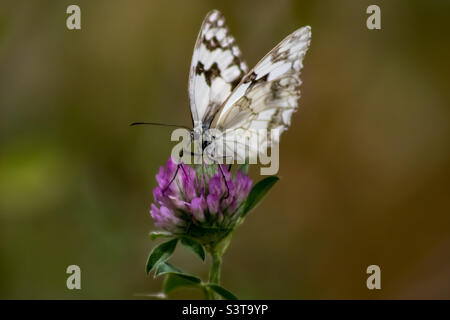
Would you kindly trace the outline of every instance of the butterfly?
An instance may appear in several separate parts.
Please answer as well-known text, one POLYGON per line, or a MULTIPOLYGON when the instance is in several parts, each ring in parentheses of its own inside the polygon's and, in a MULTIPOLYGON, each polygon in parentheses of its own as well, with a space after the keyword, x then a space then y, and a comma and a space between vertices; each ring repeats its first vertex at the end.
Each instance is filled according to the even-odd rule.
MULTIPOLYGON (((189 75, 189 94, 191 114, 193 126, 189 133, 190 138, 186 145, 194 146, 194 153, 191 148, 183 147, 179 155, 181 160, 183 154, 200 155, 202 163, 224 163, 232 163, 235 159, 239 164, 254 159, 260 154, 265 152, 279 141, 281 133, 290 126, 292 114, 297 110, 300 97, 300 73, 303 67, 303 59, 310 45, 311 29, 308 25, 295 31, 285 38, 257 63, 253 69, 249 70, 236 43, 227 26, 223 15, 217 10, 212 10, 205 17, 195 44, 189 75)), ((146 123, 138 122, 131 125, 142 124, 162 125, 159 123, 146 123)), ((174 180, 180 167, 179 163, 174 177, 170 183, 174 180)))
POLYGON ((289 127, 292 115, 297 109, 300 96, 300 72, 303 66, 303 59, 310 45, 311 28, 307 26, 294 31, 276 46, 249 71, 241 52, 227 26, 223 15, 216 9, 206 15, 202 25, 194 48, 189 77, 189 93, 191 113, 194 128, 191 135, 193 141, 200 140, 202 157, 217 163, 225 159, 231 164, 234 159, 243 163, 250 157, 254 159, 258 153, 263 152, 279 141, 281 133, 289 127))

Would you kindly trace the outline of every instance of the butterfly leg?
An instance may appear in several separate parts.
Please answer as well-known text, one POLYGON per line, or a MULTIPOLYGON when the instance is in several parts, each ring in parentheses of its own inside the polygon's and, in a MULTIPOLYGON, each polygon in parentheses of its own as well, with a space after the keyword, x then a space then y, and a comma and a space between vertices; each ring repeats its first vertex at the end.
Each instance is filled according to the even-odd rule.
POLYGON ((184 167, 184 166, 181 165, 181 162, 178 166, 182 168, 183 171, 186 178, 189 179, 189 177, 184 167))
POLYGON ((222 168, 220 164, 218 164, 218 166, 220 170, 226 186, 227 190, 226 196, 223 198, 226 199, 229 197, 229 187, 224 173, 222 168))
POLYGON ((183 151, 181 149, 180 154, 180 158, 178 162, 177 168, 174 175, 170 181, 167 185, 162 191, 164 194, 170 186, 172 184, 176 177, 180 168, 182 168, 183 171, 187 179, 188 178, 189 178, 185 169, 182 165, 181 159, 183 155, 183 151))
POLYGON ((182 164, 178 164, 177 167, 177 168, 174 175, 170 181, 167 185, 162 191, 163 195, 164 194, 173 182, 175 179, 178 173, 179 169, 181 165, 182 164))

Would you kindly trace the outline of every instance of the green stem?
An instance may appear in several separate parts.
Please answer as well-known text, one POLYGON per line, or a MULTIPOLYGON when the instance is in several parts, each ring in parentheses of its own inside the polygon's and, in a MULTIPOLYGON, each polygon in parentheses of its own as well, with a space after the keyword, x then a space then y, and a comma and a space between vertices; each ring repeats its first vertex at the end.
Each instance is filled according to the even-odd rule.
MULTIPOLYGON (((209 274, 209 278, 208 283, 213 284, 220 285, 221 268, 222 260, 223 255, 227 249, 230 242, 232 236, 232 232, 228 232, 226 236, 219 241, 214 243, 207 246, 206 247, 207 252, 211 255, 212 262, 209 274)), ((220 299, 220 296, 215 293, 211 290, 205 287, 205 294, 207 299, 211 299, 216 300, 220 299)))
MULTIPOLYGON (((222 257, 221 253, 214 249, 213 249, 209 251, 211 255, 212 259, 212 263, 209 275, 209 283, 220 285, 220 277, 221 269, 222 257)), ((218 300, 220 297, 212 291, 209 289, 205 288, 205 293, 206 299, 211 300, 218 300)))
POLYGON ((221 267, 222 259, 221 255, 216 252, 213 251, 211 254, 212 258, 212 265, 210 271, 209 278, 209 282, 215 284, 220 285, 220 279, 221 267))
POLYGON ((204 295, 205 293, 205 298, 208 300, 214 300, 214 294, 211 290, 206 287, 203 287, 204 295))

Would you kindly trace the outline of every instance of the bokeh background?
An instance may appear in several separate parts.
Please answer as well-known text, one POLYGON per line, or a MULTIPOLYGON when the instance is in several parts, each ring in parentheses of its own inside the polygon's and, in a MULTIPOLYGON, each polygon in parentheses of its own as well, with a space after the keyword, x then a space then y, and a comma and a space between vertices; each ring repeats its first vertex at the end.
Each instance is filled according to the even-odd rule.
MULTIPOLYGON (((341 1, 327 0, 311 1, 287 0, 265 1, 146 1, 142 0, 0 1, 0 298, 63 299, 143 298, 138 294, 159 292, 162 281, 145 276, 144 263, 153 244, 147 236, 153 226, 149 211, 157 168, 167 161, 172 145, 169 128, 129 127, 130 122, 148 120, 190 125, 187 84, 191 54, 201 22, 208 11, 215 8, 223 11, 250 67, 291 31, 303 25, 312 25, 312 43, 304 64, 301 109, 294 115, 292 128, 282 136, 279 175, 282 179, 237 232, 224 258, 223 285, 242 298, 281 299, 309 299, 450 298, 450 115, 448 15, 450 11, 449 1, 341 1), (70 292, 66 287, 66 267, 72 263, 82 267, 82 290, 70 292), (366 6, 376 3, 382 8, 382 31, 366 29, 366 6), (70 32, 66 27, 66 7, 78 3, 82 13, 82 30, 70 32), (381 267, 382 290, 369 291, 366 287, 366 268, 373 263, 381 267)), ((179 249, 172 260, 188 271, 206 276, 208 267, 188 252, 179 249)), ((176 291, 170 298, 202 298, 198 291, 176 291)), ((258 168, 252 168, 252 176, 258 181, 258 168)))

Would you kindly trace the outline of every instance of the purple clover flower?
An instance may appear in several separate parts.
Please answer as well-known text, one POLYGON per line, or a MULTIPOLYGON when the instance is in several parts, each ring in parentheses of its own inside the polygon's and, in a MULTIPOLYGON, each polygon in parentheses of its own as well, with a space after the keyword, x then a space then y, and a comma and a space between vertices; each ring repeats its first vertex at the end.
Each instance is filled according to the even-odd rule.
POLYGON ((174 234, 184 234, 196 238, 202 238, 206 229, 214 228, 214 230, 231 230, 235 226, 240 214, 242 206, 252 188, 252 180, 239 169, 234 177, 229 171, 226 165, 221 165, 223 175, 217 165, 199 166, 195 169, 182 163, 174 180, 170 183, 177 170, 177 165, 170 157, 165 168, 161 166, 156 177, 158 185, 153 191, 155 203, 152 203, 150 213, 155 222, 156 227, 174 234))

